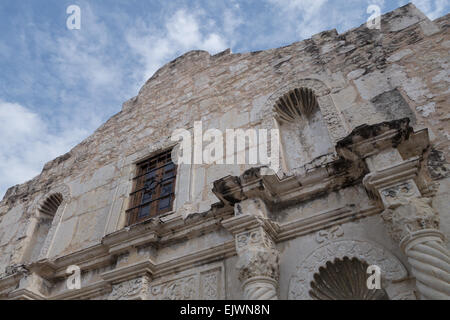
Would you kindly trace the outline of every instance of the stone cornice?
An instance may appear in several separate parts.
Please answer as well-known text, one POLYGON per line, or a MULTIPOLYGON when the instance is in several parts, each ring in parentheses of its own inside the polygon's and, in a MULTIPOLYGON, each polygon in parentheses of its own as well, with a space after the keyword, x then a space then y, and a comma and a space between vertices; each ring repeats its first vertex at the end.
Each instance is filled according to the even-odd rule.
POLYGON ((223 221, 222 224, 226 229, 235 235, 245 231, 253 229, 261 226, 272 238, 276 242, 281 242, 320 230, 326 228, 365 217, 380 213, 383 209, 373 206, 357 211, 351 206, 345 206, 335 209, 327 210, 315 213, 311 215, 283 223, 275 222, 269 219, 263 219, 247 214, 240 215, 223 221))
POLYGON ((133 264, 121 267, 102 273, 101 276, 104 280, 110 283, 115 283, 124 281, 135 278, 139 276, 145 276, 143 275, 151 276, 154 272, 156 267, 154 262, 150 259, 145 259, 145 260, 137 262, 133 264))
POLYGON ((9 293, 8 298, 10 300, 44 300, 47 298, 46 297, 42 295, 26 289, 19 289, 9 293))
POLYGON ((274 240, 279 232, 279 228, 278 224, 266 218, 263 218, 248 214, 242 214, 237 216, 236 216, 226 220, 222 221, 222 225, 230 232, 235 235, 245 231, 260 227, 262 227, 274 240))
POLYGON ((420 157, 416 157, 384 169, 372 172, 365 177, 363 181, 364 186, 369 190, 373 192, 381 188, 387 187, 406 180, 409 179, 414 179, 417 177, 420 167, 420 157))
POLYGON ((50 259, 41 260, 30 265, 29 269, 38 274, 44 278, 60 277, 65 276, 65 273, 68 266, 72 265, 76 265, 85 270, 90 270, 110 264, 113 260, 112 255, 108 253, 108 248, 102 244, 98 244, 73 253, 68 255, 49 260, 50 259))
POLYGON ((388 148, 396 147, 408 139, 413 132, 413 128, 409 126, 410 119, 406 118, 382 123, 374 125, 362 125, 354 129, 350 135, 338 142, 336 148, 339 155, 351 161, 356 161, 360 159, 364 159, 381 151, 388 148))
POLYGON ((214 182, 213 193, 227 206, 231 206, 246 199, 255 198, 260 198, 270 207, 276 206, 283 207, 313 198, 323 193, 339 189, 356 183, 362 179, 366 171, 363 161, 357 161, 351 162, 344 159, 340 159, 327 163, 302 175, 295 175, 284 177, 280 179, 277 175, 261 175, 261 168, 253 168, 248 170, 238 177, 234 176, 227 176, 214 182))
POLYGON ((236 254, 234 243, 234 240, 230 240, 214 246, 212 246, 209 248, 201 250, 167 261, 161 262, 157 264, 155 274, 152 276, 157 277, 166 275, 175 271, 178 272, 188 269, 195 265, 197 265, 209 263, 232 256, 236 254))
POLYGON ((23 275, 23 273, 19 273, 19 272, 8 276, 1 279, 0 280, 0 297, 1 297, 17 287, 18 284, 23 275))
POLYGON ((94 298, 111 291, 111 285, 104 281, 99 281, 88 285, 76 290, 71 290, 63 292, 64 293, 54 295, 48 298, 50 300, 84 300, 94 298))
POLYGON ((340 208, 319 212, 310 216, 298 219, 281 224, 279 224, 279 231, 275 239, 278 243, 284 241, 327 228, 357 219, 370 216, 381 212, 382 210, 377 207, 370 207, 356 212, 351 206, 346 206, 340 208))

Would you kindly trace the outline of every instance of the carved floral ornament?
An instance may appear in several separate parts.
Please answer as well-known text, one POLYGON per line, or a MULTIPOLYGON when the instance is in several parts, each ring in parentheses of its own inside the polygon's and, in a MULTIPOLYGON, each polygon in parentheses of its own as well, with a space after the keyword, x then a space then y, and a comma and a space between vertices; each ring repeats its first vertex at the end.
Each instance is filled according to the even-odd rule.
POLYGON ((166 278, 162 278, 154 283, 150 283, 148 290, 149 298, 151 300, 191 300, 195 299, 208 300, 213 300, 222 299, 225 297, 224 286, 224 265, 220 262, 219 264, 208 266, 205 268, 188 270, 188 272, 183 275, 177 275, 173 277, 166 278))
POLYGON ((238 251, 242 251, 245 247, 252 246, 264 247, 268 249, 276 249, 275 245, 273 241, 262 228, 257 228, 257 229, 241 233, 236 236, 236 247, 238 251))
POLYGON ((350 259, 355 258, 368 265, 378 265, 381 269, 381 274, 382 278, 388 281, 401 281, 407 277, 407 271, 401 262, 392 254, 383 248, 370 242, 359 240, 340 240, 328 243, 316 249, 305 258, 298 263, 296 272, 290 281, 288 296, 289 300, 310 300, 311 283, 314 281, 314 274, 320 273, 320 267, 326 266, 327 262, 345 258, 350 259))
POLYGON ((107 300, 124 300, 137 299, 142 298, 141 295, 143 295, 146 288, 147 288, 149 280, 145 277, 142 277, 130 280, 114 285, 110 294, 107 300))
POLYGON ((279 275, 279 254, 273 241, 262 228, 258 228, 251 231, 241 233, 236 236, 236 246, 239 256, 239 258, 236 266, 239 271, 239 277, 242 282, 255 277, 266 277, 274 279, 278 279, 279 275))

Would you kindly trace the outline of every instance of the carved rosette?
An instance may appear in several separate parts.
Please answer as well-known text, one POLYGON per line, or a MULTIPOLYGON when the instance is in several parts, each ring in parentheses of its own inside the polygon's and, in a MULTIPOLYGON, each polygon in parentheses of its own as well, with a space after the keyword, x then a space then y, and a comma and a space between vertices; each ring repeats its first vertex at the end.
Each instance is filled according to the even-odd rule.
POLYGON ((279 254, 273 241, 263 228, 257 228, 252 230, 241 233, 236 236, 236 246, 239 258, 236 266, 239 271, 239 279, 243 284, 245 300, 277 300, 277 286, 279 275, 279 254))
POLYGON ((439 218, 437 214, 430 206, 430 199, 424 198, 399 198, 383 212, 382 216, 386 223, 389 231, 393 239, 399 241, 402 249, 405 253, 412 268, 412 272, 416 279, 416 286, 423 299, 441 299, 446 300, 450 299, 450 255, 448 250, 443 243, 443 236, 439 230, 439 218))

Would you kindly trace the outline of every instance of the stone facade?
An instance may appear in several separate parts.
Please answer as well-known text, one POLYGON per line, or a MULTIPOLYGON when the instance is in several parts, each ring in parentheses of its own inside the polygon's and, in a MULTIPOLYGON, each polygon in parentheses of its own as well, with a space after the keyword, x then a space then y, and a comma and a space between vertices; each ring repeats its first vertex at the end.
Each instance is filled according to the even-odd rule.
MULTIPOLYGON (((122 111, 111 118, 92 135, 68 153, 46 164, 41 174, 27 183, 10 188, 0 204, 0 299, 310 299, 313 285, 315 297, 325 294, 334 299, 336 293, 319 291, 324 273, 333 275, 333 269, 377 265, 381 270, 383 294, 365 296, 395 299, 450 299, 450 262, 447 238, 450 234, 448 154, 450 148, 449 15, 431 22, 411 4, 381 16, 381 30, 369 30, 365 25, 342 34, 330 30, 285 47, 258 52, 235 54, 226 51, 213 56, 203 51, 189 52, 164 66, 149 79, 136 97, 124 103, 122 111), (173 212, 130 226, 126 226, 126 212, 137 162, 159 151, 177 145, 170 138, 175 129, 192 129, 195 121, 202 121, 204 129, 280 129, 282 170, 275 174, 263 174, 263 168, 250 165, 178 165, 173 212), (312 114, 308 122, 284 121, 276 106, 280 98, 296 90, 313 94, 308 111, 312 114), (81 287, 72 290, 67 287, 67 267, 73 265, 81 268, 81 287)), ((348 277, 347 281, 362 286, 358 277, 348 277)))

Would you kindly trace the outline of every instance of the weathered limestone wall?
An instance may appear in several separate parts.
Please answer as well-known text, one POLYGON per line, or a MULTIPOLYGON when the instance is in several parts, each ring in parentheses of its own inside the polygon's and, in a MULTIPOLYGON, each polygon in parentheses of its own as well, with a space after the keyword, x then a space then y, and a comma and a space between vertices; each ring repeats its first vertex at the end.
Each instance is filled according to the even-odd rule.
MULTIPOLYGON (((25 250, 30 244, 34 227, 32 222, 41 200, 63 185, 69 193, 67 202, 58 211, 47 250, 41 258, 56 259, 91 247, 100 246, 104 237, 123 228, 135 163, 156 151, 174 145, 170 140, 171 133, 178 128, 192 129, 195 121, 202 121, 203 129, 269 128, 274 127, 272 110, 274 99, 299 85, 309 86, 317 92, 324 122, 329 135, 327 140, 318 135, 308 137, 318 148, 312 153, 301 154, 291 138, 284 141, 284 156, 296 172, 304 172, 334 157, 336 142, 363 124, 373 124, 408 117, 415 131, 427 127, 432 145, 428 161, 431 177, 441 184, 433 200, 433 207, 440 213, 442 233, 450 235, 448 164, 450 99, 449 82, 449 15, 433 21, 429 20, 411 4, 382 16, 382 30, 369 30, 365 25, 341 34, 333 30, 323 32, 308 39, 285 47, 258 52, 233 54, 228 51, 212 56, 205 51, 191 51, 162 67, 141 89, 138 96, 124 103, 122 110, 103 125, 91 136, 65 155, 48 163, 39 176, 28 182, 10 189, 0 204, 0 276, 11 265, 27 263, 25 250)), ((180 167, 177 179, 175 212, 167 217, 167 221, 194 213, 208 212, 218 200, 212 191, 213 182, 228 175, 239 176, 251 165, 196 165, 180 167)), ((284 223, 318 212, 346 206, 356 206, 357 211, 363 211, 374 204, 361 184, 330 193, 282 211, 274 212, 271 219, 284 223)), ((158 247, 155 262, 161 264, 190 253, 233 242, 233 237, 227 230, 221 229, 202 235, 190 236, 170 245, 158 247)), ((293 261, 317 245, 317 235, 309 234, 277 244, 281 255, 280 274, 280 298, 289 298, 289 280, 298 261, 293 261)), ((405 263, 406 259, 381 228, 381 218, 375 216, 343 224, 344 234, 375 242, 389 249, 405 263)), ((235 270, 235 257, 224 257, 219 274, 224 280, 223 298, 243 298, 235 270)), ((86 284, 101 280, 99 274, 115 267, 103 266, 98 270, 90 271, 84 280, 86 284)), ((64 291, 64 280, 52 290, 54 295, 64 291)), ((202 270, 191 278, 202 283, 202 270)), ((120 265, 120 255, 114 264, 120 265)))

